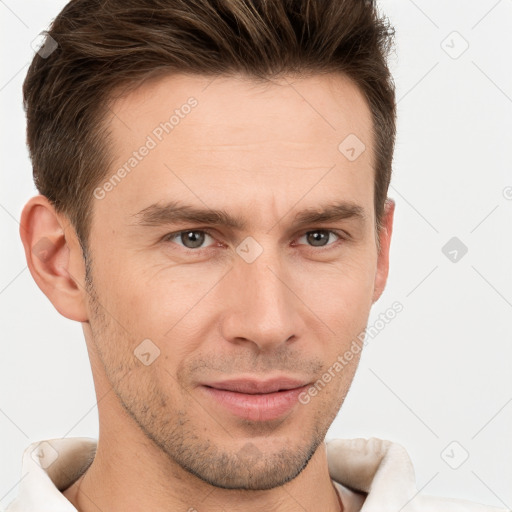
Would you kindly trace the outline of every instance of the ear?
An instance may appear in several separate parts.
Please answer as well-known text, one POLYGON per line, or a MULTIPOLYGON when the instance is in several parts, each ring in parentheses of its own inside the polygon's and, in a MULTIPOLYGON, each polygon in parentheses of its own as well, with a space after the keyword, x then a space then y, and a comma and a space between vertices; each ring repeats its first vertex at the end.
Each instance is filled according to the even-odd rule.
POLYGON ((43 293, 47 296, 59 313, 69 319, 81 322, 88 321, 85 296, 85 266, 79 242, 75 232, 66 217, 59 215, 46 197, 41 194, 33 197, 27 202, 22 211, 20 223, 20 235, 24 248, 28 267, 32 276, 43 293))
POLYGON ((376 302, 380 297, 385 287, 388 275, 389 267, 389 254, 391 239, 395 206, 394 200, 387 198, 385 203, 380 232, 379 231, 380 250, 378 254, 377 265, 377 270, 375 278, 374 291, 372 302, 376 302))

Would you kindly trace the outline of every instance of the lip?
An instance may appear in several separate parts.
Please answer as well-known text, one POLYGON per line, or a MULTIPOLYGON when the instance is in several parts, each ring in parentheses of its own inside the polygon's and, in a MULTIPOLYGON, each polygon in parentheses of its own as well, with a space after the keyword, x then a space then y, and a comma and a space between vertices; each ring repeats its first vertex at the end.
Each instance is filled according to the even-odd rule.
POLYGON ((298 402, 298 396, 310 385, 302 380, 284 377, 272 378, 274 379, 261 380, 250 378, 241 378, 215 382, 203 383, 200 387, 202 391, 219 405, 233 414, 244 419, 254 421, 269 421, 277 419, 291 411, 298 402))
POLYGON ((225 381, 216 381, 201 383, 204 385, 217 389, 230 391, 247 394, 257 394, 272 393, 283 390, 290 390, 301 387, 308 383, 303 380, 283 376, 268 379, 242 378, 223 380, 225 381))

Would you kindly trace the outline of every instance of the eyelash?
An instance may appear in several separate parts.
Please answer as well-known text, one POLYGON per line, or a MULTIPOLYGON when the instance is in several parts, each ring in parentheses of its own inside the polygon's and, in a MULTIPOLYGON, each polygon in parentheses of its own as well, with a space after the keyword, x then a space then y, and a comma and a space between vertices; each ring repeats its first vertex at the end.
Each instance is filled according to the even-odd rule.
MULTIPOLYGON (((198 233, 204 233, 215 239, 214 233, 207 229, 187 229, 167 234, 163 239, 164 242, 172 242, 176 238, 185 233, 193 232, 198 233)), ((347 239, 347 234, 340 231, 321 228, 316 229, 311 229, 304 232, 298 237, 300 238, 309 233, 321 232, 333 234, 338 238, 338 242, 343 241, 347 239)), ((186 251, 197 253, 208 250, 213 248, 213 246, 207 247, 201 247, 194 249, 188 248, 182 245, 180 247, 186 251)), ((324 246, 307 246, 312 249, 317 249, 317 251, 328 250, 334 246, 339 245, 334 242, 324 246)))

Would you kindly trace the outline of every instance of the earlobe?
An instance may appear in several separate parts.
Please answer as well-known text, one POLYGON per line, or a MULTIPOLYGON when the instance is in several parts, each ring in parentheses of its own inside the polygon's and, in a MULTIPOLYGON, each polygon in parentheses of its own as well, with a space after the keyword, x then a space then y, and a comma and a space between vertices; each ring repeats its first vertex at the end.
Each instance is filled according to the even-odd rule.
POLYGON ((393 199, 387 198, 385 204, 381 224, 381 229, 379 234, 380 248, 377 261, 377 270, 375 278, 374 293, 372 301, 373 303, 377 301, 383 293, 387 280, 389 269, 389 253, 392 233, 395 204, 393 199))
POLYGON ((79 243, 74 230, 67 220, 65 216, 57 214, 54 208, 45 196, 38 195, 31 198, 24 207, 21 215, 20 226, 20 235, 24 248, 28 267, 32 276, 43 293, 47 296, 59 313, 69 319, 81 322, 88 322, 85 297, 85 268, 79 243))

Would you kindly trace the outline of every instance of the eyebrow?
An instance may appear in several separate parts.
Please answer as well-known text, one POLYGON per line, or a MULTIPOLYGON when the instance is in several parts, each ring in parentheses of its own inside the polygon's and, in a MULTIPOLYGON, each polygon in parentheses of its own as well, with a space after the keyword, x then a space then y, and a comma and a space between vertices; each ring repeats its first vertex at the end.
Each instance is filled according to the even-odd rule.
MULTIPOLYGON (((222 226, 241 231, 246 230, 248 223, 243 217, 233 215, 222 209, 199 208, 191 205, 183 204, 177 201, 171 201, 163 204, 155 203, 134 214, 135 221, 132 225, 139 226, 156 227, 180 223, 189 223, 222 226)), ((320 206, 307 208, 297 213, 294 218, 293 224, 298 227, 309 224, 333 222, 349 219, 354 219, 363 225, 367 217, 366 210, 361 206, 348 201, 341 201, 320 206)))

